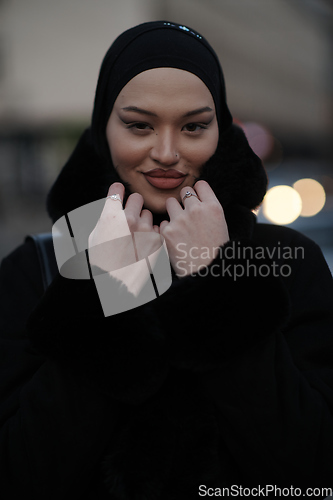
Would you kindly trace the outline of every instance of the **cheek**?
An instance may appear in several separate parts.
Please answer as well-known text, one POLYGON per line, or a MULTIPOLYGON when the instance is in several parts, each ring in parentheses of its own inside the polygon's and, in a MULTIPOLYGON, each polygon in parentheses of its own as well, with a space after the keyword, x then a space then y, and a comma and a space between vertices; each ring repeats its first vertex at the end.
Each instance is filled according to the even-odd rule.
POLYGON ((204 165, 213 155, 216 151, 218 145, 219 137, 219 132, 216 120, 215 123, 205 136, 202 141, 198 141, 195 145, 192 154, 193 164, 200 167, 204 165))
POLYGON ((114 166, 118 169, 119 173, 129 171, 139 165, 145 157, 145 149, 135 141, 131 140, 126 133, 126 135, 120 131, 112 135, 112 138, 108 142, 111 154, 111 156, 114 166))
POLYGON ((215 152, 218 144, 218 137, 211 140, 204 144, 199 144, 189 152, 189 160, 191 157, 191 162, 193 166, 200 170, 203 165, 211 158, 215 152))
POLYGON ((219 130, 217 124, 216 122, 216 124, 211 135, 209 144, 206 152, 208 157, 206 161, 214 154, 217 148, 219 140, 219 130))

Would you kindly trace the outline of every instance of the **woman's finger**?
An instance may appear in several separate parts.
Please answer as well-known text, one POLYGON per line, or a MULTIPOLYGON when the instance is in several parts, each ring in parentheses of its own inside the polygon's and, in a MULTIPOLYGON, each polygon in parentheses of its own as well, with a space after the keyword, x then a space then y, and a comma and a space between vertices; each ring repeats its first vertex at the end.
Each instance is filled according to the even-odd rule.
POLYGON ((159 227, 159 230, 160 234, 164 234, 163 233, 165 229, 169 224, 169 222, 165 220, 163 221, 162 221, 159 227))
POLYGON ((122 209, 123 207, 123 201, 125 189, 122 183, 117 182, 112 184, 109 188, 108 193, 106 198, 106 202, 105 207, 106 205, 109 209, 112 202, 113 205, 114 203, 114 208, 117 207, 121 206, 122 209))
POLYGON ((147 229, 151 230, 153 226, 153 218, 152 214, 149 210, 145 209, 144 208, 141 212, 140 219, 140 225, 146 226, 147 228, 147 229))
POLYGON ((121 183, 117 182, 112 184, 109 188, 108 193, 106 197, 102 212, 101 211, 100 219, 106 218, 110 215, 117 213, 123 210, 123 200, 125 189, 121 183))
POLYGON ((197 181, 192 189, 196 189, 195 190, 201 201, 201 202, 212 201, 217 201, 219 204, 219 201, 215 194, 213 190, 207 182, 203 180, 198 180, 200 181, 197 181))
POLYGON ((180 194, 183 206, 186 208, 187 204, 192 203, 200 203, 200 201, 199 197, 194 188, 195 187, 191 187, 187 186, 187 187, 182 188, 180 194))
POLYGON ((90 234, 88 239, 90 251, 92 247, 95 247, 94 252, 95 256, 92 262, 97 266, 100 258, 97 247, 103 243, 119 238, 130 235, 130 231, 127 223, 125 214, 122 205, 125 189, 121 183, 115 183, 110 186, 101 215, 94 229, 90 234))
POLYGON ((124 210, 128 224, 131 229, 134 228, 138 221, 139 220, 144 201, 142 195, 138 193, 132 193, 128 198, 124 210))
POLYGON ((169 213, 170 220, 173 219, 174 219, 183 212, 183 209, 177 199, 172 197, 166 200, 166 208, 168 215, 169 213))

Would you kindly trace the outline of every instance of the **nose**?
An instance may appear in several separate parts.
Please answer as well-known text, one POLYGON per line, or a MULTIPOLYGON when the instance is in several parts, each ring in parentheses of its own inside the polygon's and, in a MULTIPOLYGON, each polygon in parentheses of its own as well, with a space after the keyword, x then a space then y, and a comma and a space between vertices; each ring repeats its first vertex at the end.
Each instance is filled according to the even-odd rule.
POLYGON ((150 156, 154 161, 166 166, 170 166, 179 162, 180 156, 177 150, 176 140, 171 131, 166 131, 164 132, 158 132, 154 137, 154 143, 152 148, 150 152, 150 156))

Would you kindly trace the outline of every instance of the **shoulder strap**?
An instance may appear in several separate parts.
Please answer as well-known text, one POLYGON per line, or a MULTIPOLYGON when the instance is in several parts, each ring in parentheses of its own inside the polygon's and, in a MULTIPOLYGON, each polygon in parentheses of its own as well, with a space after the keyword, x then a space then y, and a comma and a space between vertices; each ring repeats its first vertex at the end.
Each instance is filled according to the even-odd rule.
POLYGON ((57 263, 56 261, 53 243, 52 234, 51 232, 47 233, 41 233, 28 235, 25 239, 25 241, 33 240, 36 248, 37 253, 41 271, 44 290, 48 287, 53 280, 56 275, 58 271, 57 263))

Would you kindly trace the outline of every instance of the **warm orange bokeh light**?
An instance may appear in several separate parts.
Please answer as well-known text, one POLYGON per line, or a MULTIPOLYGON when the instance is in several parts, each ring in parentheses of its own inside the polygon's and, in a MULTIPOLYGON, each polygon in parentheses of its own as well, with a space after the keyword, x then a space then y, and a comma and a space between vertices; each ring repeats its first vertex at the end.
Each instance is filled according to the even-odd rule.
POLYGON ((300 215, 304 217, 310 217, 315 215, 320 212, 324 205, 325 205, 326 197, 325 191, 322 185, 317 181, 313 179, 308 178, 304 178, 296 182, 293 186, 296 191, 300 194, 302 201, 302 210, 300 215))

